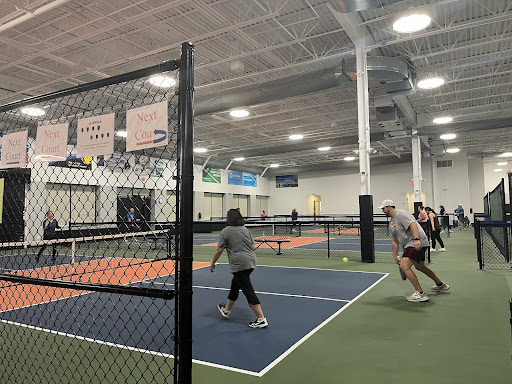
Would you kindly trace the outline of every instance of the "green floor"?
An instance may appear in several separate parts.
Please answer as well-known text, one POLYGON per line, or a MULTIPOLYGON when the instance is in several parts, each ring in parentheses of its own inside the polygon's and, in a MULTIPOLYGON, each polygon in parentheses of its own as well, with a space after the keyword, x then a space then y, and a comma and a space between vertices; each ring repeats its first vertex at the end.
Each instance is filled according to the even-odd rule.
MULTIPOLYGON (((430 301, 425 303, 409 303, 403 297, 413 292, 411 283, 401 281, 396 265, 391 262, 364 264, 352 261, 344 263, 339 259, 329 259, 301 256, 297 258, 285 255, 280 256, 270 255, 266 252, 258 252, 258 264, 263 265, 276 265, 389 272, 389 276, 310 338, 261 378, 254 377, 196 364, 193 369, 193 382, 213 384, 230 382, 271 384, 292 383, 412 383, 419 384, 464 383, 507 384, 512 382, 512 351, 510 317, 508 301, 512 296, 512 272, 477 271, 475 243, 472 229, 464 232, 455 231, 450 238, 444 237, 447 253, 433 253, 431 268, 452 287, 449 294, 430 295, 430 301)), ((199 261, 211 261, 210 252, 196 252, 195 259, 199 261)), ((427 291, 433 283, 422 274, 419 281, 427 291)), ((272 326, 272 314, 265 313, 272 326)), ((224 254, 219 262, 227 262, 224 254)))

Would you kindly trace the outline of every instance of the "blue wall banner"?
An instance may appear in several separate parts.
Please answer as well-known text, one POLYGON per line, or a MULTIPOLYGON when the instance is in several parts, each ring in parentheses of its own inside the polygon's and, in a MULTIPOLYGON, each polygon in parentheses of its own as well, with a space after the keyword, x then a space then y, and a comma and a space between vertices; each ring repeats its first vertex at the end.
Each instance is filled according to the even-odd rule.
POLYGON ((256 174, 246 173, 244 171, 243 176, 243 185, 246 186, 253 187, 257 187, 257 176, 256 174))
POLYGON ((243 185, 243 172, 239 171, 236 171, 228 170, 228 184, 235 185, 243 185))
POLYGON ((299 187, 298 186, 298 175, 285 175, 281 176, 276 176, 276 188, 299 187))

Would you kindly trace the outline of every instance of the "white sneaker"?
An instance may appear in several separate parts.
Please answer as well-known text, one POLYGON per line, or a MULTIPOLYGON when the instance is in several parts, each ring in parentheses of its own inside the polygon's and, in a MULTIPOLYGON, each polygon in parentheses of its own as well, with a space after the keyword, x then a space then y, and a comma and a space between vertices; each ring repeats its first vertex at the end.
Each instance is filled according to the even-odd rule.
POLYGON ((268 323, 266 318, 262 318, 254 321, 252 321, 248 323, 249 327, 254 328, 264 328, 268 326, 268 323))
POLYGON ((450 289, 450 286, 447 284, 444 283, 440 286, 435 285, 430 289, 434 292, 446 291, 450 289))
POLYGON ((445 230, 441 230, 440 233, 441 234, 445 233, 445 230))
POLYGON ((436 252, 436 249, 435 248, 431 248, 430 251, 432 252, 436 252))
POLYGON ((218 304, 217 307, 219 311, 224 318, 229 318, 230 316, 230 311, 226 310, 225 308, 225 304, 218 304))
POLYGON ((440 248, 439 250, 440 252, 444 252, 447 250, 444 248, 440 248))
POLYGON ((429 299, 427 295, 425 293, 421 294, 420 292, 416 291, 410 296, 406 297, 406 300, 410 302, 421 302, 428 301, 429 299))

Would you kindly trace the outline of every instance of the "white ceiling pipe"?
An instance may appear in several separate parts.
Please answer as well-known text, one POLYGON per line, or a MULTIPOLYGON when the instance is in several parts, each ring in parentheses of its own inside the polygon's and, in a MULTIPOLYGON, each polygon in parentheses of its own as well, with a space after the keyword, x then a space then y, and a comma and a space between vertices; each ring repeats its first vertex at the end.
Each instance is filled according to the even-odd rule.
POLYGON ((32 12, 29 11, 24 15, 6 23, 0 26, 0 33, 4 31, 8 30, 26 21, 36 17, 59 6, 69 2, 71 0, 56 0, 52 2, 39 8, 32 12))

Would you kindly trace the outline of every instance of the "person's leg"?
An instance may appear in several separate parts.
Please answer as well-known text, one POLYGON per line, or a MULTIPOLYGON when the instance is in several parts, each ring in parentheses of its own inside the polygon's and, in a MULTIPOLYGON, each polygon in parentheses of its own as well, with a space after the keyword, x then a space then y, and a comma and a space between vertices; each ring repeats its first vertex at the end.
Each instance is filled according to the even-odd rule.
POLYGON ((440 235, 440 231, 436 231, 435 233, 435 237, 438 241, 441 247, 441 249, 444 249, 444 244, 443 240, 442 240, 440 235))
POLYGON ((41 255, 45 249, 47 245, 45 244, 43 244, 43 245, 39 251, 36 257, 36 262, 38 262, 40 258, 41 255))
POLYGON ((438 233, 438 231, 432 231, 431 237, 432 241, 432 246, 431 248, 435 249, 436 247, 436 233, 438 233))
POLYGON ((239 294, 240 286, 238 283, 237 274, 240 272, 235 272, 232 279, 231 284, 230 293, 229 291, 227 302, 225 308, 229 312, 238 298, 239 294))
POLYGON ((237 273, 237 281, 251 308, 259 320, 260 319, 265 318, 258 298, 255 293, 250 279, 250 275, 253 270, 251 269, 237 273))
POLYGON ((400 267, 407 277, 415 289, 416 291, 421 292, 423 291, 415 273, 414 272, 410 267, 414 264, 414 260, 413 260, 408 257, 402 257, 401 261, 400 262, 400 267))
POLYGON ((436 284, 437 285, 441 284, 442 282, 434 272, 429 268, 425 265, 424 261, 419 261, 421 262, 414 262, 414 264, 415 268, 423 273, 432 279, 436 284))

